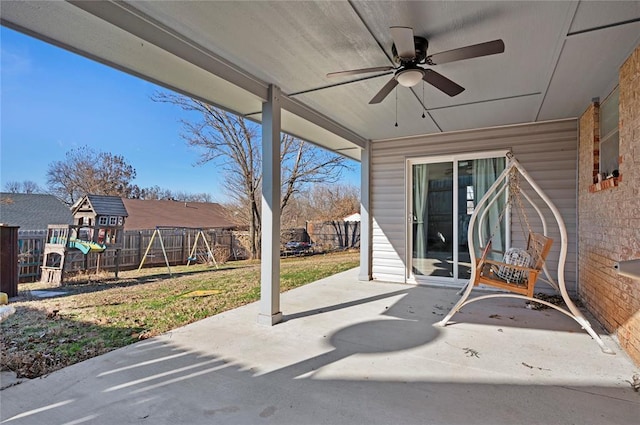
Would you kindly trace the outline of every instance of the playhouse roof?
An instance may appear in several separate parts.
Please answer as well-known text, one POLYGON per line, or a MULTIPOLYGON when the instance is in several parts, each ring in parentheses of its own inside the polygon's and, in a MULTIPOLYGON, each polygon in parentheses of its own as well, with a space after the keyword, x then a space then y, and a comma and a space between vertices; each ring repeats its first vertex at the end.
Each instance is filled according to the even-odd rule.
POLYGON ((116 196, 98 195, 86 195, 73 205, 71 209, 73 214, 76 214, 87 202, 96 215, 107 216, 115 216, 128 217, 128 213, 122 201, 122 198, 116 196))
POLYGON ((0 222, 10 225, 16 226, 20 226, 20 230, 46 230, 49 224, 73 224, 73 218, 70 210, 62 201, 53 195, 43 194, 0 193, 0 222))
POLYGON ((156 227, 178 227, 207 229, 212 228, 234 228, 238 225, 227 218, 225 208, 218 203, 185 202, 166 200, 154 200, 122 199, 129 215, 125 225, 126 230, 152 229, 156 227))

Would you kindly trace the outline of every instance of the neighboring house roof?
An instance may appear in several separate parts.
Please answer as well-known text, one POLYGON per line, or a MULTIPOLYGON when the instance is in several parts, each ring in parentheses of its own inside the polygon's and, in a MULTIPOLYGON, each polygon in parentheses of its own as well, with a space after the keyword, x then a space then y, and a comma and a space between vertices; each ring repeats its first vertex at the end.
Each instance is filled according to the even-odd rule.
POLYGON ((16 226, 20 226, 20 230, 46 230, 48 225, 53 224, 73 224, 73 217, 69 207, 56 197, 52 195, 44 194, 40 194, 0 193, 0 222, 10 225, 16 226))
POLYGON ((96 215, 107 216, 115 216, 128 217, 128 212, 123 203, 122 198, 116 196, 96 195, 87 195, 82 198, 72 206, 72 212, 75 214, 83 205, 85 200, 87 200, 96 215))
POLYGON ((344 223, 345 222, 359 222, 361 221, 361 217, 360 213, 355 213, 343 218, 344 223))
POLYGON ((125 223, 125 230, 152 229, 156 227, 182 227, 207 229, 212 228, 233 228, 238 226, 226 217, 226 209, 219 204, 215 203, 185 202, 165 200, 154 200, 122 199, 129 215, 125 223))

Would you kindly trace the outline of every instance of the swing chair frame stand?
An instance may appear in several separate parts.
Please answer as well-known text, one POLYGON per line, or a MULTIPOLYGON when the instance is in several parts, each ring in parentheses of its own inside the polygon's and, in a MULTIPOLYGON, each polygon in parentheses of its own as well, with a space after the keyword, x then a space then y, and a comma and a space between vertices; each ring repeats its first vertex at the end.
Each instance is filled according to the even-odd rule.
MULTIPOLYGON (((492 204, 504 189, 505 181, 512 170, 516 169, 525 179, 551 210, 559 228, 561 237, 561 243, 558 267, 558 276, 557 283, 551 278, 545 265, 543 269, 548 278, 550 285, 559 291, 568 310, 543 300, 528 296, 518 294, 506 293, 484 295, 472 298, 469 297, 474 287, 474 282, 468 282, 460 298, 450 311, 436 326, 445 327, 453 316, 465 306, 477 301, 495 298, 516 298, 538 303, 554 309, 575 320, 596 342, 605 354, 616 354, 613 350, 608 347, 594 330, 589 322, 569 297, 564 280, 564 272, 567 253, 568 239, 566 227, 558 209, 515 158, 512 153, 507 153, 508 162, 504 170, 478 203, 469 223, 468 232, 468 242, 471 260, 471 276, 475 276, 478 265, 476 259, 474 243, 474 227, 478 214, 486 204, 492 204)), ((530 197, 524 194, 525 199, 532 205, 542 220, 544 236, 547 236, 547 227, 546 222, 540 210, 530 197)))

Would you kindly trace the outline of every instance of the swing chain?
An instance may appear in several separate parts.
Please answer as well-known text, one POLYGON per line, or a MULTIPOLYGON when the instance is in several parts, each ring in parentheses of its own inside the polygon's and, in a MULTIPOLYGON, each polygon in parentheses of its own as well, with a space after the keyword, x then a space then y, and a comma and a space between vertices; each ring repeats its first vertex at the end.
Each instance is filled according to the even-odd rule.
MULTIPOLYGON (((510 205, 514 201, 516 202, 518 218, 523 235, 531 235, 532 232, 530 224, 522 201, 520 179, 520 173, 515 168, 511 170, 509 177, 509 194, 514 194, 514 199, 509 201, 510 205), (526 225, 526 230, 524 226, 524 225, 526 225)), ((530 244, 536 256, 536 260, 542 255, 541 249, 536 241, 529 241, 530 244)))
MULTIPOLYGON (((531 226, 522 200, 521 191, 520 172, 515 168, 510 170, 506 183, 507 187, 507 197, 504 208, 501 211, 496 224, 490 235, 486 245, 490 245, 493 236, 497 231, 508 209, 515 207, 521 229, 524 236, 529 237, 532 232, 531 226)), ((540 258, 542 253, 541 248, 535 240, 533 241, 529 241, 530 247, 537 258, 540 258)), ((482 241, 480 241, 481 245, 482 247, 482 241)))

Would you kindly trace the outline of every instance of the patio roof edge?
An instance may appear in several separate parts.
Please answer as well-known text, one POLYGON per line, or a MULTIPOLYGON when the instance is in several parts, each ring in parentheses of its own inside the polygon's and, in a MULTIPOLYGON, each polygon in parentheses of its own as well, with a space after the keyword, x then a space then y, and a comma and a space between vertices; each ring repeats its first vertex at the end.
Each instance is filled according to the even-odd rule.
POLYGON ((266 101, 268 90, 268 84, 247 73, 210 51, 186 39, 128 4, 122 3, 69 0, 69 3, 88 13, 108 22, 117 27, 156 46, 181 59, 213 74, 266 101))
POLYGON ((365 149, 370 140, 364 138, 324 115, 316 111, 305 104, 289 97, 283 95, 281 100, 282 104, 282 108, 328 131, 333 134, 350 142, 356 145, 362 149, 365 149))

